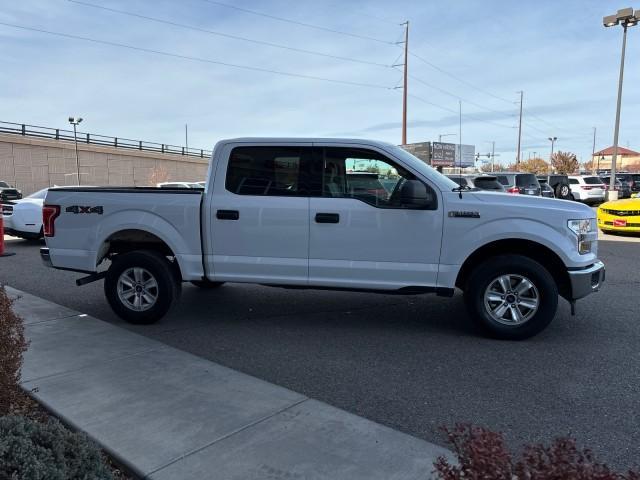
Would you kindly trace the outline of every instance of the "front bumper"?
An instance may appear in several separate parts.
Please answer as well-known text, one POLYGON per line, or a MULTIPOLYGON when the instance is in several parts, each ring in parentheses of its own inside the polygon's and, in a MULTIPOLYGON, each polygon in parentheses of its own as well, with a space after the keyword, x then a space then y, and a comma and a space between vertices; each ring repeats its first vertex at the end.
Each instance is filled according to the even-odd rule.
POLYGON ((569 270, 569 275, 571 286, 572 295, 571 296, 572 300, 576 300, 584 297, 598 290, 605 281, 605 265, 600 261, 598 261, 587 268, 576 270, 569 270))
POLYGON ((40 253, 41 259, 46 266, 48 267, 53 268, 49 252, 49 248, 47 247, 41 247, 40 249, 40 253))

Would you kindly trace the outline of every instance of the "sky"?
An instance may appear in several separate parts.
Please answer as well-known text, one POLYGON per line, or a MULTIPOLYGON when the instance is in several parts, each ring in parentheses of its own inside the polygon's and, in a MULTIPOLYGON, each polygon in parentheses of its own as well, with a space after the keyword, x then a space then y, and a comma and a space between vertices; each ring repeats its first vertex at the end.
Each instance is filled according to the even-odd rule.
MULTIPOLYGON (((628 5, 640 10, 640 3, 629 5, 606 0, 471 1, 409 0, 384 1, 290 0, 20 0, 0 1, 0 121, 66 128, 69 115, 83 116, 80 131, 183 146, 187 123, 189 147, 211 149, 219 139, 248 136, 356 137, 401 143, 402 96, 403 22, 409 20, 408 95, 408 142, 438 141, 459 142, 459 101, 462 109, 462 143, 476 145, 476 153, 489 153, 495 141, 496 160, 507 165, 515 160, 517 150, 519 91, 523 91, 522 159, 550 155, 549 137, 558 137, 554 149, 574 152, 584 162, 591 156, 594 126, 596 130, 596 151, 612 144, 623 28, 603 28, 602 17, 628 5)), ((640 26, 629 29, 619 145, 640 150, 640 26)))

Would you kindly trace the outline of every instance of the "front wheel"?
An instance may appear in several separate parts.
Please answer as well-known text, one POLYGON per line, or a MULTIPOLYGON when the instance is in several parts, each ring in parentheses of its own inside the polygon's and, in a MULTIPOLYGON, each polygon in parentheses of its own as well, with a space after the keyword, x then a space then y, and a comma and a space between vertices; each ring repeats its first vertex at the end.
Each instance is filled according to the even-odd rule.
POLYGON ((545 329, 555 316, 558 302, 558 290, 557 285, 550 273, 539 263, 527 257, 519 255, 503 255, 490 258, 478 266, 470 276, 465 289, 465 303, 470 315, 485 333, 493 337, 512 340, 522 340, 533 336, 545 329))
POLYGON ((107 300, 116 314, 126 321, 133 324, 152 324, 164 316, 178 297, 180 292, 180 286, 169 262, 166 258, 155 252, 142 250, 117 255, 106 274, 104 285, 104 289, 107 300))

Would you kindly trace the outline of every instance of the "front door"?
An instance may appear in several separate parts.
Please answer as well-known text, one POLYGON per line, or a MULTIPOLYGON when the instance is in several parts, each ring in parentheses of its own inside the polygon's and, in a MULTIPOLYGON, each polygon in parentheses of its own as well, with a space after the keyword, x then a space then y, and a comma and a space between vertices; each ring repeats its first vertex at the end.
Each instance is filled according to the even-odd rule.
POLYGON ((305 173, 311 159, 311 148, 302 144, 289 146, 237 146, 231 151, 226 165, 219 165, 216 170, 210 211, 211 221, 208 272, 213 271, 212 279, 220 281, 305 285, 308 280, 309 208, 308 192, 305 183, 305 173))
MULTIPOLYGON (((309 266, 309 285, 354 288, 393 289, 416 286, 436 286, 442 234, 442 206, 436 202, 431 210, 416 210, 404 207, 400 201, 400 189, 404 181, 417 179, 415 175, 395 162, 382 152, 367 148, 333 147, 317 148, 314 163, 314 185, 321 185, 310 199, 309 222, 310 227, 309 266)), ((436 200, 436 189, 424 183, 436 200)))

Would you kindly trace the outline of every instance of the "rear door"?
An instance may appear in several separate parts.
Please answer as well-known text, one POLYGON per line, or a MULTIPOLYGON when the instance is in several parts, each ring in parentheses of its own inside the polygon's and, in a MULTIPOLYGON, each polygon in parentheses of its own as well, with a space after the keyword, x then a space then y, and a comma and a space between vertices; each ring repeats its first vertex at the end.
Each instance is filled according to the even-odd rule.
POLYGON ((435 187, 425 184, 437 201, 432 210, 415 210, 403 208, 399 205, 399 191, 403 181, 417 178, 383 152, 370 148, 324 146, 315 152, 309 215, 310 234, 309 253, 309 285, 354 288, 395 289, 411 286, 436 286, 442 234, 442 202, 435 187), (388 184, 386 189, 374 188, 353 180, 366 173, 377 174, 379 183, 388 184))
POLYGON ((308 277, 309 217, 309 201, 306 183, 306 174, 311 158, 311 144, 292 144, 285 146, 267 146, 261 145, 227 146, 228 152, 222 152, 221 158, 228 158, 229 162, 221 162, 216 168, 209 210, 210 240, 207 247, 208 272, 211 279, 229 281, 301 285, 307 284, 308 277))

